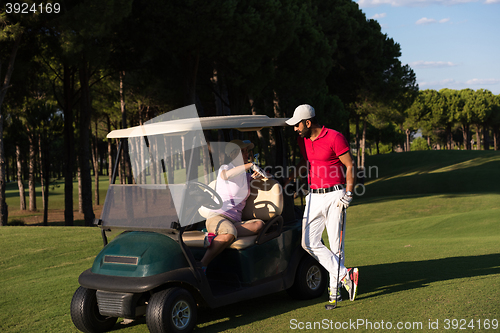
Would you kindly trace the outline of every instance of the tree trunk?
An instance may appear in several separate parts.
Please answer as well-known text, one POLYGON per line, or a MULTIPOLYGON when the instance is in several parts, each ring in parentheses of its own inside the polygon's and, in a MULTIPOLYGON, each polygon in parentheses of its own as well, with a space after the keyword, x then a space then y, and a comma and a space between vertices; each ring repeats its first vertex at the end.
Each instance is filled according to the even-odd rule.
POLYGON ((480 136, 481 138, 480 131, 480 126, 478 125, 476 125, 476 139, 477 143, 476 150, 481 150, 481 141, 480 136))
MULTIPOLYGON (((113 154, 112 139, 107 138, 108 156, 108 173, 109 181, 110 185, 112 183, 113 163, 114 163, 113 154)), ((111 124, 109 116, 107 116, 107 129, 108 133, 111 132, 111 124)))
POLYGON ((484 150, 489 150, 490 148, 490 142, 489 129, 486 123, 483 123, 483 140, 484 150))
MULTIPOLYGON (((206 146, 201 145, 201 150, 203 165, 203 172, 205 184, 209 184, 211 181, 211 163, 209 154, 208 145, 206 146)), ((203 140, 204 138, 205 137, 201 138, 203 140)))
MULTIPOLYGON (((263 135, 261 130, 257 130, 257 136, 261 144, 263 154, 266 156, 269 156, 269 148, 263 135)), ((251 109, 251 114, 254 115, 258 115, 257 110, 256 108, 254 99, 252 95, 248 95, 248 97, 251 109)))
MULTIPOLYGON (((22 37, 22 33, 19 33, 16 37, 15 42, 10 55, 9 62, 3 83, 0 90, 0 225, 5 226, 8 222, 8 207, 6 203, 6 197, 5 193, 6 183, 5 157, 4 144, 4 127, 3 129, 4 116, 2 110, 2 105, 7 91, 10 86, 10 82, 14 68, 15 59, 19 48, 22 37)), ((0 61, 0 74, 1 72, 1 59, 0 61)))
POLYGON ((94 201, 95 205, 99 205, 100 204, 99 191, 99 155, 98 148, 97 127, 98 123, 96 117, 95 126, 95 138, 93 146, 94 146, 92 151, 93 153, 93 158, 94 180, 94 201))
POLYGON ((77 156, 77 161, 78 165, 77 170, 78 188, 78 211, 79 213, 83 213, 83 203, 82 186, 82 182, 81 171, 79 163, 79 159, 77 156))
POLYGON ((410 129, 406 129, 405 134, 406 134, 405 151, 411 151, 410 142, 410 133, 411 133, 410 129))
POLYGON ((79 71, 81 91, 80 130, 79 161, 81 176, 82 200, 82 206, 86 226, 91 226, 95 216, 93 211, 92 198, 92 182, 89 164, 91 158, 90 149, 90 133, 91 111, 91 106, 89 80, 89 73, 88 64, 84 56, 79 71))
POLYGON ((452 137, 451 128, 451 124, 448 124, 446 128, 447 147, 448 150, 451 150, 452 148, 452 137))
MULTIPOLYGON (((156 163, 151 163, 150 165, 151 181, 153 184, 161 184, 161 180, 160 173, 161 173, 158 168, 161 167, 156 163)), ((157 153, 158 148, 158 144, 157 140, 151 140, 149 144, 149 152, 150 156, 158 156, 158 151, 157 153)), ((167 180, 170 182, 168 179, 169 179, 167 175, 167 180)))
POLYGON ((9 173, 10 169, 9 160, 8 157, 5 162, 5 175, 6 183, 10 182, 10 171, 9 173))
MULTIPOLYGON (((148 156, 147 148, 143 142, 144 139, 141 139, 141 141, 137 140, 137 151, 140 155, 141 156, 140 161, 137 162, 141 165, 139 165, 139 169, 141 173, 141 183, 146 185, 147 181, 146 164, 146 160, 148 156)), ((143 113, 143 107, 139 106, 139 124, 143 126, 143 118, 144 120, 143 113)), ((164 137, 165 150, 167 150, 166 146, 167 142, 166 137, 164 137)), ((168 157, 168 152, 167 155, 168 157)), ((136 177, 138 176, 137 174, 136 177)))
POLYGON ((74 158, 74 133, 73 120, 74 122, 73 109, 74 83, 74 72, 66 63, 64 66, 63 82, 64 92, 64 139, 63 145, 65 161, 64 168, 65 187, 64 190, 64 210, 65 226, 74 226, 73 201, 73 184, 74 158))
MULTIPOLYGON (((119 178, 119 183, 121 184, 125 184, 124 174, 123 172, 124 168, 123 163, 124 163, 123 154, 123 146, 122 144, 120 154, 117 162, 118 166, 117 167, 117 174, 119 178)), ((117 150, 120 145, 120 139, 116 139, 116 144, 117 150)))
POLYGON ((500 125, 499 127, 498 125, 493 127, 493 134, 494 146, 494 150, 497 151, 500 149, 499 145, 500 133, 500 125))
POLYGON ((181 136, 181 150, 182 164, 181 168, 186 169, 186 138, 183 134, 183 136, 181 136))
POLYGON ((17 174, 17 178, 19 191, 20 203, 20 210, 22 211, 26 210, 26 202, 24 185, 22 177, 22 163, 20 147, 19 145, 16 145, 16 154, 17 174))
MULTIPOLYGON (((276 139, 273 128, 269 128, 269 147, 270 153, 267 158, 266 161, 267 165, 272 165, 272 166, 276 165, 276 154, 277 156, 276 148, 277 150, 276 143, 276 139)), ((280 103, 279 97, 276 91, 273 91, 273 109, 274 117, 277 118, 281 118, 280 103)))
POLYGON ((366 143, 366 134, 367 122, 366 118, 364 119, 363 120, 363 129, 361 143, 361 162, 358 166, 359 169, 364 170, 365 164, 366 143))
POLYGON ((360 144, 359 129, 359 116, 356 116, 355 119, 355 129, 356 133, 355 134, 356 147, 357 163, 358 168, 361 164, 360 144))
POLYGON ((43 219, 43 225, 48 227, 48 208, 49 190, 48 192, 49 186, 49 171, 47 165, 48 158, 47 151, 43 142, 42 136, 45 137, 45 131, 39 134, 39 144, 40 174, 42 194, 43 219))
POLYGON ((34 133, 28 133, 29 143, 29 176, 28 180, 29 194, 29 211, 36 211, 37 208, 36 203, 36 196, 35 165, 35 152, 34 133))
MULTIPOLYGON (((123 151, 122 152, 122 157, 124 169, 124 176, 128 184, 132 184, 132 177, 131 166, 129 157, 129 153, 128 140, 124 140, 122 146, 123 151)), ((125 71, 120 71, 120 102, 122 118, 122 128, 127 128, 127 115, 125 101, 124 87, 124 83, 125 71)))
POLYGON ((226 85, 222 77, 218 71, 214 68, 212 76, 211 81, 213 85, 213 89, 215 101, 216 111, 216 115, 221 116, 225 116, 231 114, 228 95, 228 90, 226 85))
POLYGON ((462 126, 463 132, 464 148, 465 150, 469 150, 471 149, 471 145, 469 133, 469 125, 467 124, 463 124, 462 126))
POLYGON ((188 53, 183 57, 184 75, 184 96, 185 106, 189 105, 196 104, 196 86, 198 69, 200 56, 198 51, 194 54, 188 53))
POLYGON ((276 91, 273 91, 273 105, 274 117, 277 118, 281 118, 282 116, 280 108, 280 102, 279 97, 276 91))
POLYGON ((174 161, 175 157, 173 149, 173 145, 172 143, 173 139, 174 138, 165 136, 166 145, 167 157, 166 166, 167 164, 167 180, 170 184, 174 183, 174 161))

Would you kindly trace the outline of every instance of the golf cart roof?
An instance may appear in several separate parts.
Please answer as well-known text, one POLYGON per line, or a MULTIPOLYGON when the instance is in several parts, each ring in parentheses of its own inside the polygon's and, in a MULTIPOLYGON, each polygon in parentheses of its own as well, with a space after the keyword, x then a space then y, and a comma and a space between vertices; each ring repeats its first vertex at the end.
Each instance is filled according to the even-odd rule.
POLYGON ((108 134, 106 138, 126 138, 164 134, 165 135, 180 135, 191 131, 200 130, 225 129, 236 129, 240 131, 255 131, 265 127, 288 126, 285 122, 288 118, 270 118, 264 115, 236 115, 232 116, 224 116, 182 119, 172 120, 142 125, 113 131, 108 134))

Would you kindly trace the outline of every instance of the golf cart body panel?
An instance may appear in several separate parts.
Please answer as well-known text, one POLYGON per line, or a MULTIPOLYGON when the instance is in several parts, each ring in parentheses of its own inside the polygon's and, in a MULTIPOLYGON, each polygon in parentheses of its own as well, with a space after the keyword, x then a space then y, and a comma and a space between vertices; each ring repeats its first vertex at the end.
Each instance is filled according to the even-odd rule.
POLYGON ((124 293, 142 293, 152 291, 161 286, 166 284, 167 282, 171 284, 188 284, 196 287, 199 284, 195 278, 193 273, 190 268, 181 268, 178 269, 146 277, 139 277, 117 276, 107 275, 92 273, 91 268, 81 273, 79 277, 79 284, 82 286, 90 289, 124 293))
POLYGON ((146 277, 181 268, 189 267, 188 263, 177 243, 172 238, 162 234, 153 232, 132 231, 123 233, 111 241, 97 256, 91 269, 92 273, 106 275, 136 277, 146 277))
POLYGON ((285 195, 281 186, 285 175, 268 180, 261 180, 254 185, 244 213, 248 220, 256 217, 264 219, 265 226, 259 235, 239 238, 211 262, 205 275, 198 264, 206 251, 204 241, 205 229, 201 206, 212 210, 221 208, 222 202, 219 195, 209 185, 216 177, 220 165, 224 163, 226 142, 205 142, 205 132, 213 130, 237 130, 241 132, 250 132, 270 127, 274 131, 276 147, 272 157, 275 162, 270 171, 278 167, 287 168, 281 127, 286 126, 285 118, 270 118, 266 116, 234 116, 199 118, 193 105, 173 114, 169 113, 144 125, 110 132, 108 138, 122 138, 119 151, 126 147, 130 155, 130 166, 134 179, 132 184, 115 184, 120 158, 118 153, 113 174, 113 183, 109 186, 101 217, 94 223, 101 228, 105 246, 96 257, 92 267, 79 276, 80 287, 75 294, 71 305, 73 322, 82 331, 93 331, 93 327, 99 327, 98 331, 105 331, 114 317, 132 318, 146 313, 147 321, 157 321, 147 311, 162 311, 174 297, 182 299, 179 304, 197 304, 214 308, 289 289, 303 298, 317 297, 324 292, 327 274, 317 262, 310 264, 310 257, 301 247, 301 215, 297 212, 290 194, 285 195), (307 280, 319 275, 320 287, 308 288, 307 280), (109 232, 122 232, 108 243, 109 232), (174 167, 182 158, 184 163, 181 171, 174 167), (277 199, 270 199, 269 194, 278 195, 277 199), (92 325, 87 323, 88 317, 93 318, 92 325))

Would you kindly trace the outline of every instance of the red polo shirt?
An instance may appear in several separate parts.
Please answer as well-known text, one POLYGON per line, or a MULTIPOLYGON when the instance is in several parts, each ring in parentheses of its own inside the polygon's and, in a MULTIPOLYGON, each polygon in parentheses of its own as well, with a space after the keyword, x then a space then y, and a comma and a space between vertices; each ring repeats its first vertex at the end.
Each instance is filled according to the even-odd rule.
POLYGON ((318 137, 313 141, 307 138, 298 137, 298 142, 301 154, 309 163, 309 172, 308 181, 311 189, 326 188, 340 184, 345 184, 345 171, 344 166, 338 157, 349 151, 349 144, 345 138, 341 133, 334 130, 323 127, 318 137))

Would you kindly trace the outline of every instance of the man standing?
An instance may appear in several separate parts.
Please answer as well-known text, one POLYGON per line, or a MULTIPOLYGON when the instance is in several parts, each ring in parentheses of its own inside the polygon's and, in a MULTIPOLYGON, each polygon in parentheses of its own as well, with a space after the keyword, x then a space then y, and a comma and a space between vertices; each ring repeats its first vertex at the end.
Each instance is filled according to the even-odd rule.
POLYGON ((295 109, 293 117, 286 121, 299 135, 298 142, 302 157, 299 163, 287 180, 286 184, 295 179, 301 169, 308 166, 308 173, 309 193, 306 198, 306 205, 303 218, 302 239, 302 247, 322 265, 329 273, 330 280, 329 293, 329 302, 334 305, 326 308, 334 308, 341 299, 339 289, 339 280, 348 292, 351 302, 356 298, 358 279, 358 268, 347 269, 344 265, 343 247, 344 239, 344 233, 341 227, 345 225, 345 210, 352 200, 352 192, 354 188, 354 172, 353 162, 348 143, 344 136, 337 131, 320 126, 315 117, 315 109, 311 106, 306 104, 299 106, 295 109), (326 227, 331 250, 321 242, 322 234, 326 227))

